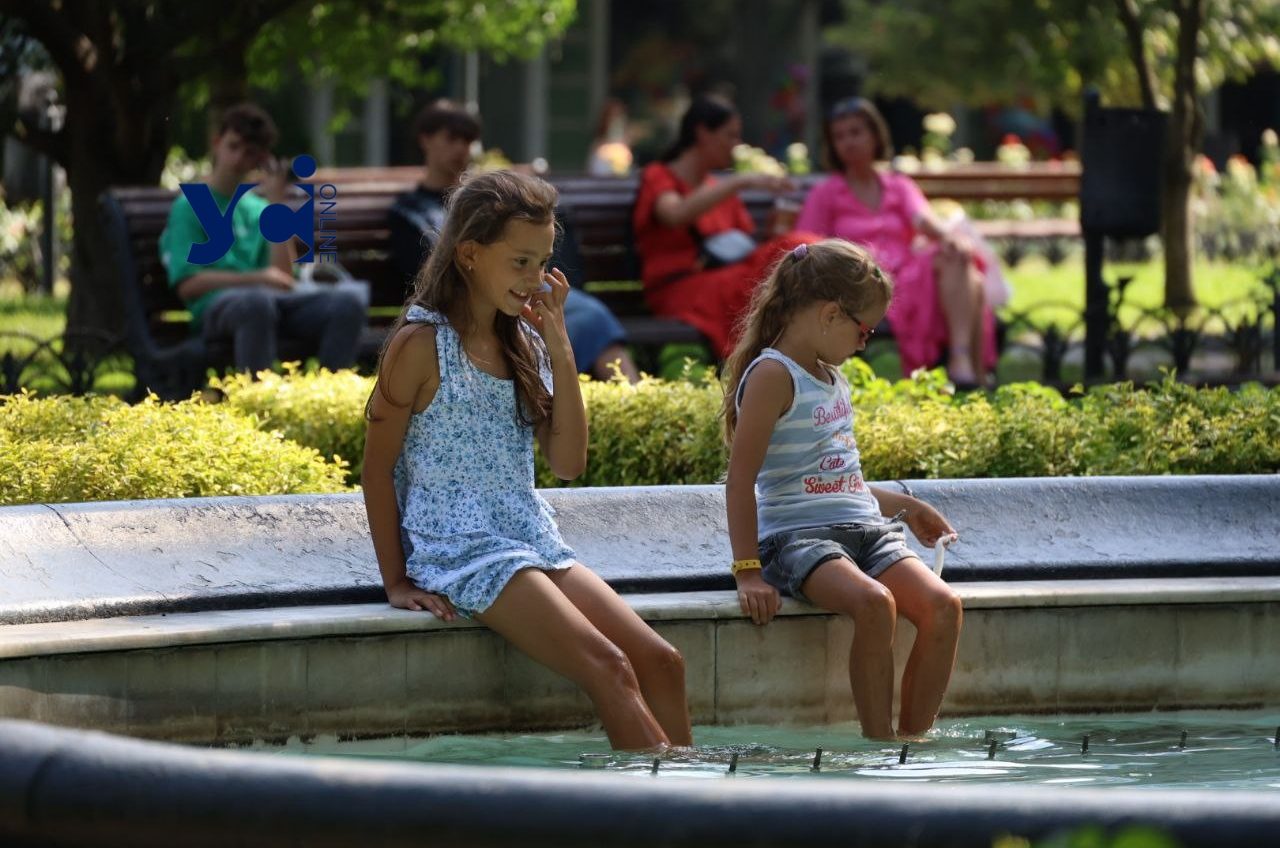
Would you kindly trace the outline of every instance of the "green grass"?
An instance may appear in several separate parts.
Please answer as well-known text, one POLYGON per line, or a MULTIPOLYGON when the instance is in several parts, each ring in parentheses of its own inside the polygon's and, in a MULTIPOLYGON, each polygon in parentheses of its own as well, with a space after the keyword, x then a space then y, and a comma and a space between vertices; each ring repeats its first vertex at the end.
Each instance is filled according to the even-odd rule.
MULTIPOLYGON (((1001 310, 1006 319, 1010 313, 1030 311, 1035 324, 1057 323, 1062 329, 1075 324, 1084 305, 1084 261, 1078 254, 1054 266, 1041 257, 1032 254, 1007 271, 1013 292, 1010 303, 1001 310)), ((29 296, 13 281, 0 281, 0 356, 9 351, 19 356, 31 350, 31 343, 3 334, 18 331, 44 340, 60 335, 65 325, 66 295, 65 282, 54 296, 29 296)), ((1218 307, 1268 291, 1262 281, 1263 270, 1245 265, 1203 261, 1196 263, 1193 278, 1200 303, 1208 308, 1218 307)), ((1121 321, 1130 328, 1139 318, 1140 310, 1159 307, 1163 300, 1163 267, 1160 258, 1141 263, 1107 263, 1103 271, 1109 283, 1126 274, 1135 277, 1126 292, 1126 307, 1121 313, 1121 321)), ((897 351, 891 340, 876 341, 868 349, 867 358, 881 377, 896 378, 901 372, 897 351)), ((664 377, 679 378, 686 354, 705 361, 709 355, 683 346, 669 346, 655 365, 664 377)), ((1030 357, 1003 357, 999 376, 1002 381, 1038 378, 1039 361, 1030 357)), ((99 379, 99 391, 127 392, 133 383, 129 375, 113 363, 99 379)), ((633 289, 636 282, 592 282, 591 290, 633 289)), ((1251 311, 1248 306, 1236 305, 1224 309, 1235 320, 1251 311)), ((377 310, 390 318, 399 313, 399 307, 377 310)), ((1063 376, 1069 381, 1078 377, 1068 365, 1063 376)), ((1083 335, 1079 325, 1075 334, 1083 335)), ((43 387, 47 379, 36 384, 43 387)))
MULTIPOLYGON (((0 283, 0 333, 25 333, 44 340, 61 334, 65 325, 66 297, 25 295, 16 283, 0 283)), ((0 351, 15 349, 14 344, 21 344, 20 340, 0 336, 0 351)))
MULTIPOLYGON (((66 323, 67 289, 65 282, 56 288, 54 295, 28 295, 13 281, 0 281, 0 357, 11 354, 20 360, 32 354, 39 342, 57 339, 62 335, 66 323)), ((68 377, 64 368, 44 353, 28 366, 21 376, 20 385, 43 394, 64 392, 68 377)), ((94 389, 100 393, 124 395, 132 391, 134 386, 131 359, 121 353, 99 363, 94 389)))
MULTIPOLYGON (((1003 312, 1022 312, 1033 309, 1037 323, 1051 318, 1062 326, 1067 322, 1066 307, 1080 314, 1085 300, 1084 263, 1078 256, 1054 266, 1037 256, 1030 256, 1006 273, 1014 293, 1003 312), (1062 303, 1062 309, 1047 306, 1062 303)), ((1248 306, 1232 302, 1267 292, 1262 270, 1245 265, 1200 261, 1194 265, 1193 278, 1197 300, 1205 308, 1227 307, 1223 310, 1235 319, 1242 314, 1253 314, 1248 306)), ((1125 292, 1125 306, 1120 315, 1122 324, 1129 327, 1137 319, 1139 310, 1160 307, 1163 302, 1163 263, 1159 258, 1143 263, 1106 263, 1103 271, 1105 279, 1112 285, 1121 275, 1134 277, 1125 292)))

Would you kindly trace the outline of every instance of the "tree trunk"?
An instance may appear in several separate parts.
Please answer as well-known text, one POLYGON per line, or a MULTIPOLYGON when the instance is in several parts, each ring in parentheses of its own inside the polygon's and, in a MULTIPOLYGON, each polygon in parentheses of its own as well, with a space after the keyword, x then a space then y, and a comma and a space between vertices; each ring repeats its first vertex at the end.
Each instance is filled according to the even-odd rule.
POLYGON ((1193 229, 1189 202, 1195 156, 1200 146, 1203 123, 1196 97, 1195 63, 1198 52, 1198 36, 1203 23, 1204 0, 1189 0, 1176 4, 1179 25, 1173 96, 1164 161, 1164 183, 1162 233, 1165 263, 1165 306, 1181 317, 1185 317, 1196 304, 1192 272, 1193 246, 1193 229))
POLYGON ((1162 207, 1162 237, 1164 253, 1165 293, 1165 306, 1181 317, 1185 317, 1196 304, 1192 270, 1194 256, 1193 231, 1190 198, 1192 176, 1189 168, 1181 167, 1180 156, 1175 154, 1168 156, 1163 184, 1162 207))
POLYGON ((65 132, 69 142, 68 158, 65 164, 72 205, 71 288, 67 317, 68 341, 77 340, 86 332, 123 339, 125 325, 120 277, 98 206, 99 195, 109 187, 119 185, 156 185, 168 148, 168 134, 164 117, 168 113, 169 101, 158 98, 131 103, 126 126, 117 126, 116 116, 109 111, 79 102, 92 96, 90 92, 77 90, 68 84, 66 93, 68 105, 65 132))

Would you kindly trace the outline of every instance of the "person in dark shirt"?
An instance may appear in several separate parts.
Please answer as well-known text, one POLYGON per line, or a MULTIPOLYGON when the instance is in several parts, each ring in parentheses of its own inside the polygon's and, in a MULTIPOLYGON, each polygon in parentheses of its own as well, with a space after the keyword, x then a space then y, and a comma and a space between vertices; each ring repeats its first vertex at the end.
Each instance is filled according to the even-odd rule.
MULTIPOLYGON (((389 224, 392 261, 406 282, 413 280, 437 241, 446 214, 448 194, 457 187, 470 162, 472 145, 481 135, 481 120, 460 106, 444 99, 427 105, 415 119, 415 135, 424 158, 424 174, 414 189, 399 196, 391 209, 389 224)), ((601 379, 613 378, 616 366, 630 383, 639 380, 639 372, 625 345, 625 330, 605 304, 582 289, 584 279, 576 235, 570 218, 558 209, 559 234, 550 266, 561 269, 572 285, 565 307, 566 326, 579 370, 601 379)))

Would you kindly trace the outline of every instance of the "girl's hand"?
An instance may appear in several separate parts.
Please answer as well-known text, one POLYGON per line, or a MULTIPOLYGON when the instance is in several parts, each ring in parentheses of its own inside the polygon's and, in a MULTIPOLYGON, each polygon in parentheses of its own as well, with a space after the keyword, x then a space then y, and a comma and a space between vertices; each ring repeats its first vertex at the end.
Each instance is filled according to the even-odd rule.
POLYGON ((569 346, 568 337, 564 319, 564 305, 569 292, 570 286, 566 277, 559 269, 552 268, 542 276, 547 290, 536 293, 531 300, 523 309, 523 317, 531 324, 544 340, 549 350, 554 350, 557 345, 569 346))
POLYGON ((922 544, 932 547, 938 539, 947 536, 959 536, 947 520, 932 506, 922 501, 917 501, 907 510, 906 523, 916 537, 922 544))
POLYGON ((445 621, 453 621, 458 616, 455 609, 446 596, 424 591, 407 580, 387 589, 388 600, 393 607, 417 611, 428 611, 445 621))
POLYGON ((764 581, 759 569, 740 571, 736 578, 740 606, 744 614, 750 617, 756 625, 766 625, 776 614, 780 605, 779 591, 764 581))

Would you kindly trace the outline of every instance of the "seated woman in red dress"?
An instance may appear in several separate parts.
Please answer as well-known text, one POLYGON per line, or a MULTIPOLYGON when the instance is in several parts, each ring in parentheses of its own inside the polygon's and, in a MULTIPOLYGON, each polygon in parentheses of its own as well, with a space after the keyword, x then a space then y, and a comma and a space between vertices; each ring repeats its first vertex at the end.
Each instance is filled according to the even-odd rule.
POLYGON ((996 364, 995 320, 985 301, 980 263, 975 261, 973 247, 963 236, 948 232, 932 212, 919 187, 906 174, 877 170, 876 162, 892 157, 892 143, 884 120, 871 102, 860 97, 839 102, 829 115, 825 129, 828 162, 834 173, 810 190, 796 227, 864 245, 895 282, 894 299, 887 316, 898 344, 904 376, 921 367, 933 367, 946 348, 948 375, 958 388, 975 388, 985 383, 985 373, 996 364), (922 236, 927 246, 917 247, 917 236, 922 236))
POLYGON ((646 167, 641 178, 632 223, 648 307, 657 315, 675 318, 694 326, 708 338, 718 359, 726 358, 736 338, 736 324, 749 303, 753 291, 775 261, 794 246, 818 240, 816 236, 792 232, 757 245, 751 235, 755 226, 738 193, 744 189, 787 190, 790 186, 786 178, 752 174, 736 174, 718 179, 711 172, 728 168, 733 164, 732 150, 741 141, 741 121, 733 105, 718 97, 705 96, 695 99, 682 118, 679 137, 661 160, 646 167))

